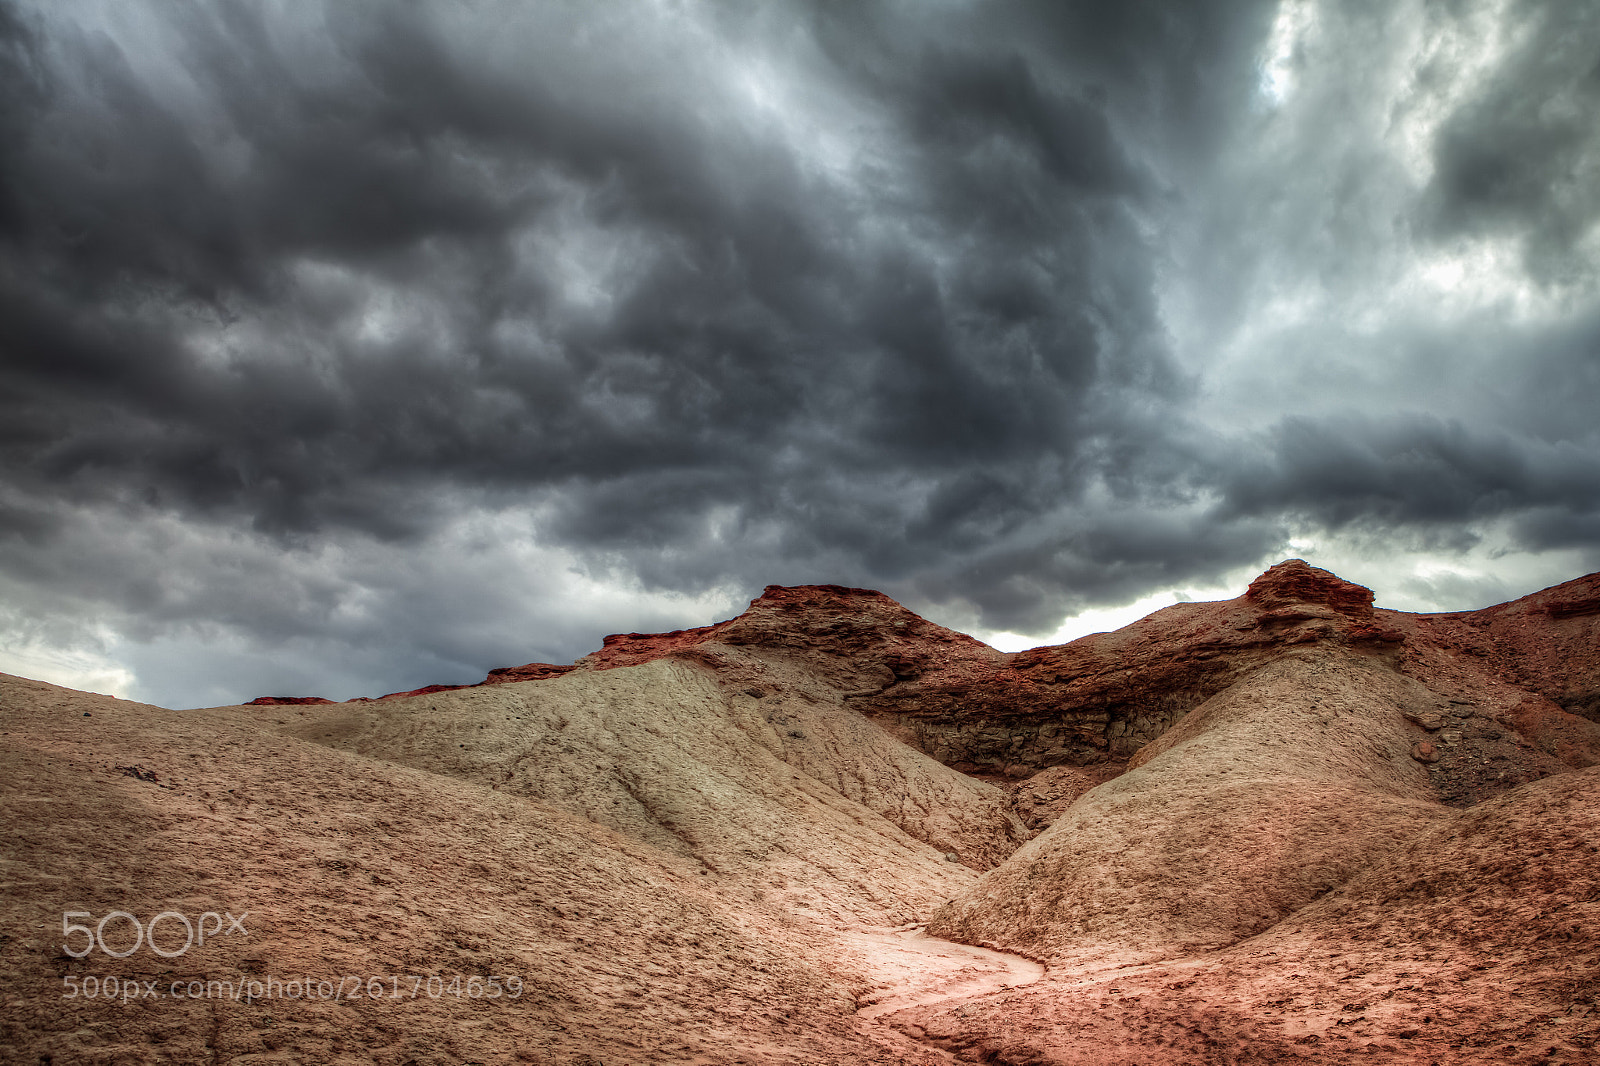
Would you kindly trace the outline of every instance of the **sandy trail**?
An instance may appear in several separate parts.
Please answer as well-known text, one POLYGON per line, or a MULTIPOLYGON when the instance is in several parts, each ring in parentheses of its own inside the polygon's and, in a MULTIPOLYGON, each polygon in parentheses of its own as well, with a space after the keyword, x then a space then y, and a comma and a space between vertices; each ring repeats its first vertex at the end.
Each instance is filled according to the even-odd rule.
POLYGON ((874 985, 871 991, 861 998, 858 1018, 876 1019, 907 1008, 982 995, 1039 981, 1046 967, 1027 959, 998 951, 929 937, 920 924, 893 930, 858 932, 847 937, 861 952, 874 985))

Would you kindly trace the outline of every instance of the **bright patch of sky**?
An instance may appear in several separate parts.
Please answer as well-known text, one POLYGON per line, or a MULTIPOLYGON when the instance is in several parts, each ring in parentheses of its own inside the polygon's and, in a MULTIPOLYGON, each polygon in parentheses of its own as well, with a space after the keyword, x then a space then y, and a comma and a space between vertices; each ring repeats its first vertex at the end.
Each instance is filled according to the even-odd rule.
POLYGON ((1154 612, 1177 603, 1225 600, 1243 594, 1250 578, 1246 576, 1235 584, 1164 590, 1120 606, 1088 609, 1066 619, 1055 632, 1042 639, 1009 632, 977 630, 972 634, 991 646, 1003 651, 1013 652, 1041 646, 1059 645, 1094 633, 1111 632, 1132 624, 1154 612))
POLYGON ((1285 0, 1280 5, 1259 67, 1260 93, 1271 106, 1281 105, 1293 90, 1296 79, 1296 51, 1302 40, 1314 29, 1316 14, 1315 5, 1309 0, 1285 0))
POLYGON ((0 645, 0 672, 39 680, 69 688, 115 696, 124 699, 130 698, 137 685, 136 674, 114 657, 109 649, 113 642, 106 633, 108 651, 97 651, 83 645, 65 646, 51 642, 12 640, 7 633, 0 645))

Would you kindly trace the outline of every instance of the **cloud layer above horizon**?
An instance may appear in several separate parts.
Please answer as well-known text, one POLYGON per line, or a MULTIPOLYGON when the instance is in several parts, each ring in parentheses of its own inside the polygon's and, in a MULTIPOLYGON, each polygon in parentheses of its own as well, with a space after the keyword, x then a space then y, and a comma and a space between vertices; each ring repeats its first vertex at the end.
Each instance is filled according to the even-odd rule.
POLYGON ((1079 611, 1229 585, 1286 555, 1303 555, 1414 609, 1472 608, 1600 567, 1600 4, 1557 3, 835 3, 205 2, 0 0, 0 650, 0 667, 184 706, 296 691, 343 696, 479 678, 489 666, 573 659, 612 630, 670 628, 724 618, 767 583, 834 582, 878 587, 948 625, 1043 638, 1079 611))

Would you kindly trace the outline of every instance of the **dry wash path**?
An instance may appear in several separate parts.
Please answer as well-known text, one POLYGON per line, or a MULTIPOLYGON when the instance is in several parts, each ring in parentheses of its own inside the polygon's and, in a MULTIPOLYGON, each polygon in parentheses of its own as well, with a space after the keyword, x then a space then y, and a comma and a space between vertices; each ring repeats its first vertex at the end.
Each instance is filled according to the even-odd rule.
POLYGON ((862 998, 858 1016, 865 1019, 876 1019, 910 1007, 978 996, 1039 981, 1046 967, 1020 956, 929 937, 920 925, 890 931, 853 933, 848 937, 867 961, 874 988, 862 998))

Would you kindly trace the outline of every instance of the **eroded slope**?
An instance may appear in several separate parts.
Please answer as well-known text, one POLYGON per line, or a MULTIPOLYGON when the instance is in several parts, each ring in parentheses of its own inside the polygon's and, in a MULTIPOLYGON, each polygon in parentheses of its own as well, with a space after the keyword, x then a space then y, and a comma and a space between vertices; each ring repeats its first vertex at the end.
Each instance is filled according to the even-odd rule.
POLYGON ((1265 665, 1192 712, 1137 759, 1137 767, 1084 795, 1044 832, 934 916, 929 931, 957 940, 988 943, 1052 959, 1143 961, 1215 949, 1260 931, 1334 887, 1447 813, 1435 798, 1425 769, 1410 756, 1423 731, 1405 719, 1403 707, 1432 701, 1430 694, 1377 659, 1342 648, 1309 647, 1265 665))
POLYGON ((1009 853, 1025 833, 1003 807, 1004 794, 911 750, 845 708, 827 686, 748 663, 737 686, 699 663, 670 658, 604 671, 573 672, 543 681, 493 686, 369 703, 283 709, 296 736, 547 803, 694 862, 711 874, 787 895, 792 905, 832 917, 894 925, 918 919, 970 879, 961 861, 988 867, 1009 853))
POLYGON ((1470 1066, 1486 1062, 1586 1066, 1600 1057, 1600 767, 1528 784, 1466 811, 1453 811, 1339 887, 1264 933, 1218 953, 1123 969, 1053 970, 1042 983, 954 1007, 915 1008, 894 1016, 893 1024, 973 1061, 1099 1066, 1145 1061, 1176 1065, 1370 1062, 1470 1066))
MULTIPOLYGON (((485 1062, 759 1062, 873 1061, 880 1052, 854 1029, 855 994, 865 983, 818 925, 804 925, 771 899, 708 874, 699 863, 544 803, 472 782, 279 735, 288 707, 179 713, 0 675, 0 722, 6 734, 0 783, 6 881, 0 923, 10 959, 1 980, 0 1046, 33 1062, 111 1063, 290 1061, 404 1063, 485 1062), (70 958, 62 949, 62 915, 87 911, 91 923, 119 909, 145 920, 163 911, 248 913, 245 935, 223 936, 170 960, 139 949, 125 958, 70 958), (199 999, 169 995, 173 982, 326 981, 378 978, 386 991, 391 974, 401 977, 399 999, 199 999), (516 976, 525 990, 516 1001, 408 993, 409 976, 516 976), (133 1000, 62 998, 68 977, 137 981, 133 1000)), ((133 942, 132 927, 119 918, 106 928, 116 951, 133 942)), ((169 921, 162 929, 168 951, 181 946, 181 931, 169 921)), ((969 874, 950 863, 945 879, 969 874)))

